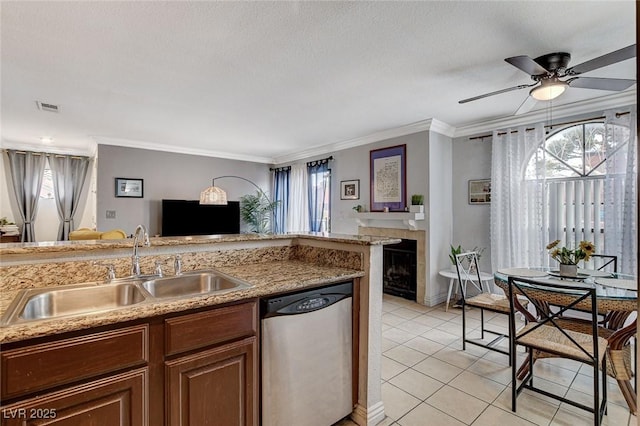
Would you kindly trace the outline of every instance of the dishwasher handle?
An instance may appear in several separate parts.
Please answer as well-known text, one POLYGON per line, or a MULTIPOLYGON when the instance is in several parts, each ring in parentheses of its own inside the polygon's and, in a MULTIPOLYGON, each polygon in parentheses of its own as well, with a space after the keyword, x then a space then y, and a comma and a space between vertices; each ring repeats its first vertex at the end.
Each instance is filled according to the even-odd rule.
POLYGON ((288 315, 295 315, 307 313, 322 309, 332 305, 344 299, 352 297, 351 295, 343 294, 319 293, 304 297, 271 312, 266 313, 263 318, 288 315))

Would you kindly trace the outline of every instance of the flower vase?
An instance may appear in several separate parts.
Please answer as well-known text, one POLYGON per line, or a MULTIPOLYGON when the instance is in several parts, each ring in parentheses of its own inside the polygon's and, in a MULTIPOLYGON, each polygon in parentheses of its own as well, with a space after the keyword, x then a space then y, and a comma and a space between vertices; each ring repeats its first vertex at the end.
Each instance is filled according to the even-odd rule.
POLYGON ((560 264, 559 267, 559 274, 562 276, 572 277, 576 277, 577 275, 577 265, 567 264, 560 264))

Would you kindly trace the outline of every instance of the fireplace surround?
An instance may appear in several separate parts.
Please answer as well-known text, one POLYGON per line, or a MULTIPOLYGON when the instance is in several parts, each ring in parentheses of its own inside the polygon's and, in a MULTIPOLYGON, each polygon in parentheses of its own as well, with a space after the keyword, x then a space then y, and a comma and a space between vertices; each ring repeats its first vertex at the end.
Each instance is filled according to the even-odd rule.
POLYGON ((427 257, 426 248, 426 231, 422 230, 415 230, 396 228, 370 227, 361 227, 358 228, 358 233, 361 235, 382 236, 407 240, 416 240, 416 293, 414 299, 417 303, 425 304, 426 286, 426 261, 427 257))

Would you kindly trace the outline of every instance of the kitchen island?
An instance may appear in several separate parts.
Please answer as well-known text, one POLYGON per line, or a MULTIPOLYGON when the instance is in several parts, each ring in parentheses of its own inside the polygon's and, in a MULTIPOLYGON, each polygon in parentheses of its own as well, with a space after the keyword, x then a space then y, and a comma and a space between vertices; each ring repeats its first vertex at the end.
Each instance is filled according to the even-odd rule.
MULTIPOLYGON (((0 328, 0 343, 13 347, 21 342, 43 339, 97 327, 201 310, 206 308, 256 300, 263 297, 348 280, 356 281, 358 290, 355 298, 357 305, 357 403, 352 414, 353 420, 360 425, 376 424, 384 418, 384 410, 381 399, 380 386, 382 271, 382 245, 398 242, 394 239, 360 236, 298 234, 273 236, 261 235, 245 235, 169 238, 152 238, 151 247, 139 248, 142 273, 151 273, 158 261, 162 263, 177 254, 181 255, 184 271, 208 269, 212 268, 249 283, 253 287, 218 295, 201 295, 169 300, 155 300, 112 311, 43 321, 26 322, 0 328)), ((4 312, 11 299, 22 289, 88 282, 104 282, 107 263, 113 266, 118 277, 129 275, 132 240, 113 241, 94 241, 62 242, 50 244, 0 244, 0 277, 2 288, 0 311, 4 312)), ((167 268, 167 276, 173 272, 167 268)))

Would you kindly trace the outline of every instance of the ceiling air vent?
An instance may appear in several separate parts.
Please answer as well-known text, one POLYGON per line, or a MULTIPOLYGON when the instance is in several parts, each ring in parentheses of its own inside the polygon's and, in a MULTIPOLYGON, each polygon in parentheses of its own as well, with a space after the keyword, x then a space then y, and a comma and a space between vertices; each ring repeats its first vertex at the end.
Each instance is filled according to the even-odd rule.
POLYGON ((36 101, 38 108, 43 111, 55 112, 59 112, 59 108, 58 105, 51 104, 42 102, 40 101, 36 101))

